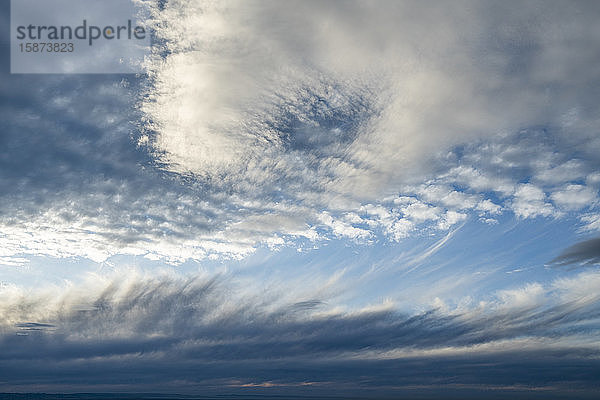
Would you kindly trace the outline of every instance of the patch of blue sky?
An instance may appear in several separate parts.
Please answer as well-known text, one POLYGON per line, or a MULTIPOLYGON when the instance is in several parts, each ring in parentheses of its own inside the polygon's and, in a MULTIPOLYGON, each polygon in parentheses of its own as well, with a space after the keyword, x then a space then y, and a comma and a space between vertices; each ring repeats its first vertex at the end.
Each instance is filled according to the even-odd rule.
POLYGON ((193 276, 199 274, 223 274, 255 282, 276 282, 304 281, 309 284, 326 281, 337 275, 343 275, 335 292, 348 307, 358 307, 392 300, 403 308, 415 310, 432 306, 431 301, 437 297, 449 304, 457 304, 467 298, 474 300, 487 299, 499 290, 519 288, 529 283, 547 284, 560 277, 576 275, 581 270, 547 265, 565 248, 581 239, 571 219, 538 218, 521 221, 508 214, 498 217, 498 224, 490 225, 472 219, 447 231, 417 234, 397 242, 392 242, 383 237, 368 243, 358 243, 342 239, 332 239, 321 242, 313 248, 299 251, 293 242, 275 249, 261 246, 252 254, 240 260, 224 259, 193 261, 189 260, 177 265, 170 265, 140 256, 113 256, 100 264, 84 258, 61 258, 25 256, 30 262, 18 267, 3 267, 0 271, 0 280, 24 287, 42 287, 49 284, 60 285, 85 279, 91 274, 107 276, 116 271, 123 272, 129 269, 143 275, 193 276))

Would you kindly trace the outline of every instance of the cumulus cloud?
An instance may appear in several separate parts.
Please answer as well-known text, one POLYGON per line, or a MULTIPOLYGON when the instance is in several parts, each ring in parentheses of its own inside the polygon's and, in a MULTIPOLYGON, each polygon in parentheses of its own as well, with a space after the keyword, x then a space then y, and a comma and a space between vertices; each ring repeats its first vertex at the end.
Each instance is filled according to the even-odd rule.
POLYGON ((581 185, 570 184, 563 188, 552 193, 551 198, 556 205, 568 210, 576 210, 587 207, 593 206, 597 198, 597 192, 591 188, 581 185))
POLYGON ((544 192, 539 188, 531 184, 521 184, 516 190, 514 200, 512 205, 516 215, 524 218, 540 216, 549 216, 553 215, 555 211, 550 203, 546 202, 546 197, 544 192))

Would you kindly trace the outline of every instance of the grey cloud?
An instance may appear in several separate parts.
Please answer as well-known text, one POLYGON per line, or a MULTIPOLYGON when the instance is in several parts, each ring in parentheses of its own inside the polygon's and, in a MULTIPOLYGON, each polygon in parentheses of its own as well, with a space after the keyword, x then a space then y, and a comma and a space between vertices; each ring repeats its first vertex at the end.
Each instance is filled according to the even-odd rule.
POLYGON ((55 325, 43 323, 33 322, 25 322, 23 323, 19 323, 15 325, 17 327, 21 329, 19 330, 44 330, 49 328, 53 328, 56 326, 55 325))
POLYGON ((573 265, 587 266, 600 264, 600 238, 596 238, 577 243, 566 249, 558 256, 551 261, 551 264, 560 266, 573 265))
MULTIPOLYGON (((238 394, 252 393, 245 385, 271 383, 271 394, 305 393, 303 383, 312 382, 310 394, 326 394, 333 390, 394 395, 416 385, 426 392, 432 381, 452 391, 453 385, 488 388, 515 386, 526 392, 530 386, 552 387, 556 393, 563 393, 569 385, 579 388, 584 395, 593 391, 598 352, 594 344, 599 312, 597 296, 581 301, 572 301, 566 296, 522 306, 501 302, 485 312, 470 310, 448 313, 437 310, 411 315, 391 309, 336 312, 328 308, 329 298, 302 300, 284 299, 275 294, 263 293, 260 298, 247 293, 225 275, 209 278, 118 279, 82 292, 63 294, 64 298, 54 306, 4 297, 4 319, 11 319, 16 308, 20 318, 44 314, 49 330, 37 331, 27 336, 17 336, 18 326, 2 325, 0 363, 4 380, 0 386, 25 390, 35 386, 53 388, 83 387, 92 392, 106 387, 115 389, 134 380, 136 389, 168 391, 222 393, 224 386, 238 394)), ((597 276, 580 276, 580 280, 598 280, 597 276)), ((27 326, 36 326, 40 323, 21 323, 27 326)))

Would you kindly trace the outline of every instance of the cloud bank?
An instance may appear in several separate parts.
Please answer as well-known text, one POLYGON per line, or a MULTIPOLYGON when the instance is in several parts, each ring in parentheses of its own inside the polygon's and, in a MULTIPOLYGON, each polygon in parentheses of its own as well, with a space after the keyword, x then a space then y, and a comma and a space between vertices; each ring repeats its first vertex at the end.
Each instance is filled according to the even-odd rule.
POLYGON ((195 393, 200 386, 206 394, 228 391, 239 394, 268 393, 281 395, 293 389, 306 394, 376 394, 388 396, 413 390, 439 395, 437 384, 458 390, 477 389, 481 384, 498 391, 531 392, 549 390, 567 395, 585 395, 595 388, 599 355, 597 345, 600 275, 596 272, 586 272, 569 279, 559 279, 548 285, 533 283, 517 288, 503 289, 478 304, 449 307, 442 305, 413 315, 398 312, 391 302, 348 309, 340 308, 331 292, 320 285, 314 287, 280 286, 259 296, 242 280, 231 275, 209 275, 191 278, 180 276, 148 277, 133 272, 115 277, 90 275, 87 281, 71 287, 50 287, 29 294, 16 287, 2 287, 2 316, 1 327, 3 387, 18 391, 27 386, 47 391, 87 389, 113 391, 135 387, 160 392, 195 393), (585 370, 572 374, 573 365, 587 365, 585 370))

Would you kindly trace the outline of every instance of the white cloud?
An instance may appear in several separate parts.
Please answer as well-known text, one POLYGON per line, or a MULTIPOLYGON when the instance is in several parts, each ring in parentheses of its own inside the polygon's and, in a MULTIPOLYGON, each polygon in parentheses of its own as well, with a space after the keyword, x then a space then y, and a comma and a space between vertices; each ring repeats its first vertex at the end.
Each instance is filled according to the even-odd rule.
POLYGON ((353 239, 368 239, 373 235, 367 230, 356 227, 339 219, 334 219, 328 212, 324 212, 319 215, 320 222, 331 229, 335 236, 340 237, 345 237, 353 239))
POLYGON ((506 195, 513 193, 515 184, 512 182, 511 177, 497 177, 489 176, 471 166, 459 166, 452 169, 446 174, 441 176, 447 176, 448 179, 460 184, 466 185, 477 191, 494 191, 506 195))
POLYGON ((587 207, 592 207, 597 200, 597 195, 596 191, 588 187, 581 185, 570 184, 560 190, 554 192, 549 196, 555 204, 565 210, 578 210, 587 207))
POLYGON ((20 267, 28 264, 29 262, 28 258, 18 257, 12 256, 12 252, 6 252, 10 255, 5 257, 1 256, 0 257, 0 265, 4 266, 15 267, 20 267))
POLYGON ((580 221, 584 224, 582 228, 580 229, 583 231, 600 231, 600 214, 585 214, 580 217, 580 221))
MULTIPOLYGON (((296 178, 295 170, 311 171, 321 189, 367 202, 419 171, 429 171, 432 156, 474 138, 491 138, 499 132, 516 131, 522 127, 556 123, 573 108, 572 100, 580 99, 587 104, 587 84, 595 75, 592 71, 570 74, 582 59, 569 43, 588 44, 594 40, 584 29, 595 20, 579 15, 581 27, 564 26, 564 15, 575 12, 570 8, 524 8, 517 13, 509 7, 455 7, 441 3, 442 13, 414 3, 387 2, 374 7, 350 2, 335 5, 297 2, 284 4, 231 2, 216 4, 193 1, 169 3, 154 15, 162 24, 157 32, 172 53, 149 64, 154 84, 142 106, 157 132, 153 145, 171 170, 207 176, 224 174, 235 183, 242 179, 262 186, 277 174, 296 178), (524 25, 524 15, 553 23, 527 24, 522 30, 502 28, 524 25), (512 67, 526 56, 533 75, 512 67), (564 97, 547 101, 559 88, 564 97), (356 21, 378 21, 376 25, 361 24, 356 21), (558 41, 556 31, 570 39, 558 41)), ((471 176, 473 186, 510 193, 510 184, 501 177, 471 176)), ((499 156, 503 165, 511 166, 515 157, 520 158, 524 148, 508 147, 499 156)), ((573 177, 578 167, 574 161, 561 167, 566 177, 573 177)), ((571 136, 586 114, 579 112, 568 128, 571 136)), ((474 173, 467 165, 459 174, 474 173)), ((293 192, 301 198, 308 193, 293 192)))
POLYGON ((441 184, 435 185, 431 185, 423 186, 416 191, 426 202, 434 204, 441 204, 449 208, 458 209, 472 209, 478 201, 478 196, 457 191, 441 184))
POLYGON ((500 214, 501 210, 501 206, 498 205, 494 203, 490 200, 486 199, 479 202, 476 207, 477 210, 486 213, 494 215, 500 214))
POLYGON ((596 187, 599 183, 600 185, 600 172, 596 172, 589 174, 586 178, 586 184, 591 185, 595 185, 596 187))
POLYGON ((407 217, 412 220, 417 222, 421 222, 435 220, 439 220, 442 209, 419 202, 417 202, 401 208, 402 213, 407 217))
POLYGON ((547 291, 543 286, 538 283, 532 283, 521 288, 513 289, 509 289, 498 291, 497 295, 499 300, 498 307, 503 309, 506 308, 515 308, 519 309, 524 308, 532 308, 544 303, 546 299, 547 291))
POLYGON ((555 211, 551 204, 546 202, 546 195, 541 189, 531 184, 520 184, 517 188, 511 205, 514 212, 517 216, 524 218, 530 218, 538 216, 550 216, 555 215, 555 211))
POLYGON ((560 183, 574 181, 585 176, 585 164, 581 161, 583 160, 573 159, 554 167, 541 170, 536 176, 536 178, 542 181, 550 183, 560 183))
POLYGON ((454 225, 467 219, 467 214, 449 210, 444 214, 443 220, 438 223, 438 228, 444 230, 448 229, 454 225))

